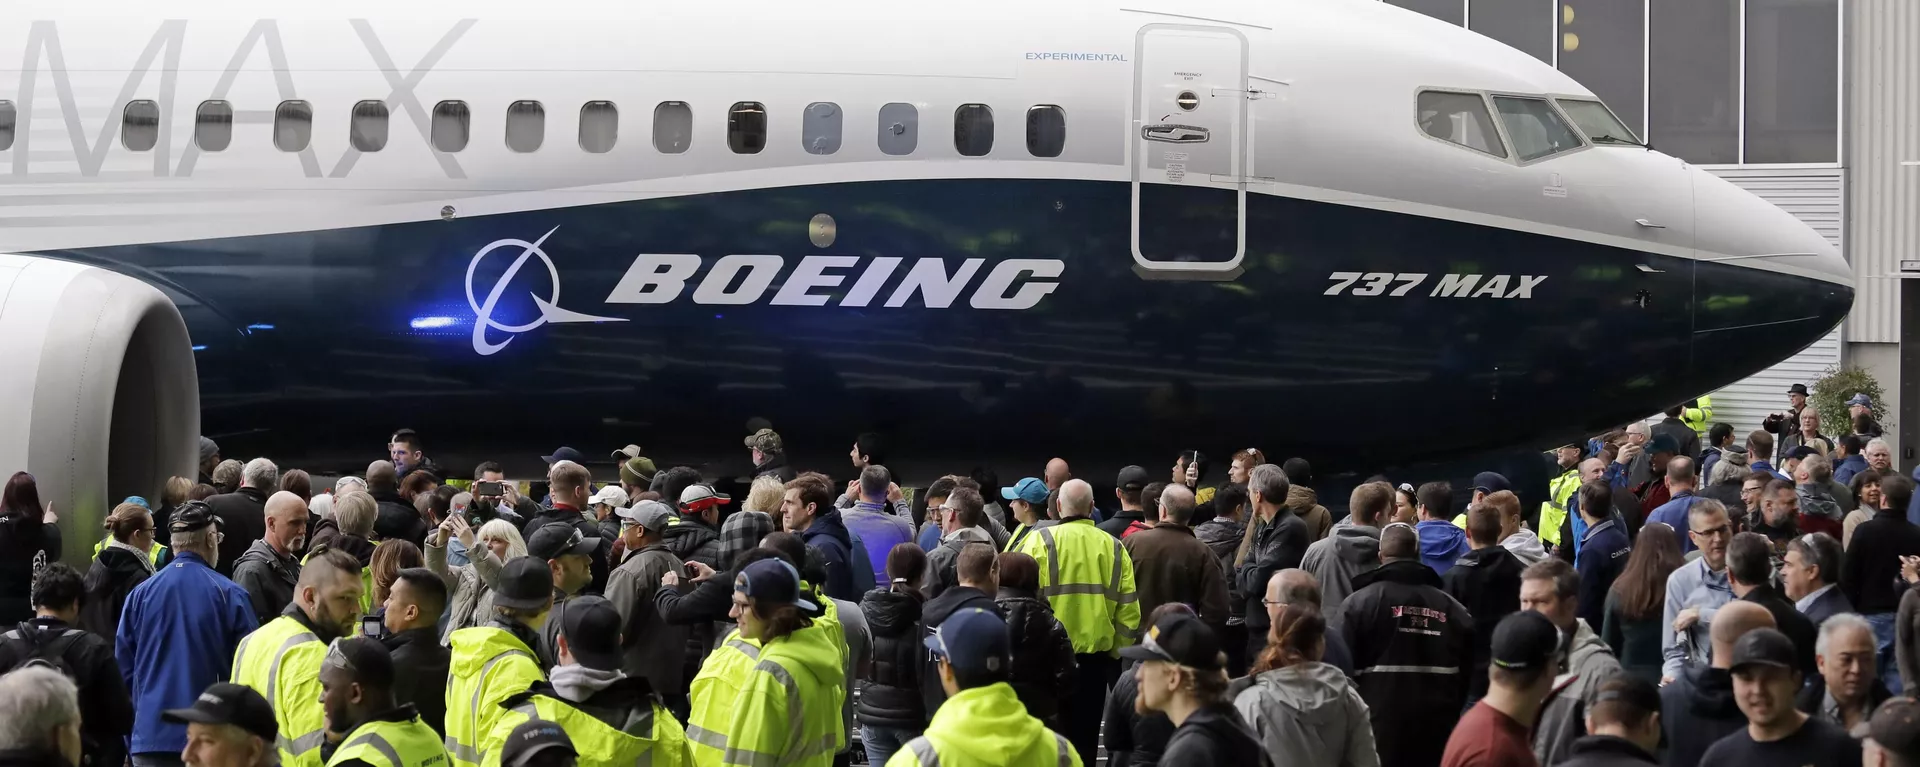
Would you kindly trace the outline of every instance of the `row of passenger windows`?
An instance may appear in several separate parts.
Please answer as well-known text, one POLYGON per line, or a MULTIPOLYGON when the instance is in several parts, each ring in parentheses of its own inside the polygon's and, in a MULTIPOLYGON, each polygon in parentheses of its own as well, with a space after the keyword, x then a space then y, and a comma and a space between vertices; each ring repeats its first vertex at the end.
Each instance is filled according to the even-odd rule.
POLYGON ((1519 162, 1528 162, 1585 147, 1581 134, 1594 144, 1640 146, 1644 145, 1600 102, 1588 99, 1558 99, 1430 90, 1418 93, 1417 112, 1421 130, 1433 137, 1504 159, 1509 157, 1508 143, 1519 162), (1505 128, 1505 142, 1499 128, 1505 128))
MULTIPOLYGON (((879 150, 888 155, 910 155, 918 148, 918 107, 907 103, 887 103, 878 110, 876 139, 879 150)), ((734 154, 757 154, 766 147, 769 121, 767 108, 760 102, 737 102, 727 110, 726 143, 734 154)), ((800 115, 802 148, 814 155, 834 155, 842 146, 843 112, 837 103, 815 102, 800 115)), ((954 111, 953 142, 961 156, 986 156, 996 143, 993 108, 983 104, 962 104, 954 111)), ((507 105, 504 128, 506 146, 516 153, 534 153, 546 143, 546 110, 541 101, 521 100, 507 105)), ((431 109, 429 140, 435 150, 450 153, 465 151, 472 137, 472 111, 465 101, 441 101, 431 109)), ((693 109, 684 101, 665 101, 653 107, 652 144, 662 154, 686 153, 693 141, 693 109)), ((607 153, 616 146, 621 117, 614 101, 589 101, 580 108, 577 143, 585 153, 607 153)), ((1037 105, 1026 110, 1026 150, 1034 157, 1059 157, 1067 140, 1064 110, 1055 105, 1037 105)), ((389 143, 390 110, 383 101, 371 100, 355 103, 349 117, 350 146, 362 152, 381 152, 389 143)), ((314 109, 308 101, 292 100, 278 104, 271 124, 274 147, 295 153, 309 147, 314 129, 314 109)), ((208 152, 226 151, 233 139, 234 109, 227 100, 203 101, 196 110, 193 136, 196 147, 208 152)), ((133 100, 124 107, 121 130, 122 143, 127 149, 141 153, 155 148, 159 137, 160 106, 153 100, 133 100)), ((11 101, 0 100, 0 151, 12 148, 17 110, 11 101)))

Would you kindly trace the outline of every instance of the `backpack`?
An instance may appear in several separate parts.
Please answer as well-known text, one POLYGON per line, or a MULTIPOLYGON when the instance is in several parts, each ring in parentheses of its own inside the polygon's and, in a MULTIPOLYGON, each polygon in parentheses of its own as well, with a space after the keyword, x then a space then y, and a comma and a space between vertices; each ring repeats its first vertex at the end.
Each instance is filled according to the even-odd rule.
POLYGON ((67 653, 78 640, 85 635, 85 631, 69 628, 63 633, 49 640, 43 638, 48 632, 41 631, 28 622, 21 622, 14 631, 8 632, 3 639, 19 659, 6 672, 32 667, 44 667, 57 671, 79 685, 81 681, 66 657, 67 653))

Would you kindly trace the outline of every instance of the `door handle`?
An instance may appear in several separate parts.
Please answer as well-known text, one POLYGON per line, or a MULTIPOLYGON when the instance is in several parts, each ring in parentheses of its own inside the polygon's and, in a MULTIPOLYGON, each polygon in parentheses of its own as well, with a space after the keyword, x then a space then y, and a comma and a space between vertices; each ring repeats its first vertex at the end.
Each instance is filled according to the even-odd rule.
POLYGON ((1142 136, 1145 140, 1172 143, 1206 143, 1209 139, 1209 130, 1203 127, 1177 124, 1146 125, 1142 129, 1142 136))
POLYGON ((1663 225, 1656 224, 1645 218, 1636 219, 1635 223, 1641 227, 1653 229, 1662 229, 1667 228, 1663 225))

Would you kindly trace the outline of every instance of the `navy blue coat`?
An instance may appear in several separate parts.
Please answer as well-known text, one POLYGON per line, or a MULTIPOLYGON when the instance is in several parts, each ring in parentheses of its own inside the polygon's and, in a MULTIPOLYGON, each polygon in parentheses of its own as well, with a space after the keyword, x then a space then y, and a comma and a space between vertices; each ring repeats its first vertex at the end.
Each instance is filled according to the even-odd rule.
POLYGON ((1587 621, 1590 627, 1602 625, 1605 612, 1606 595, 1625 565, 1631 550, 1630 541, 1616 520, 1608 519, 1588 529, 1577 556, 1576 569, 1579 575, 1578 616, 1587 621))
POLYGON ((828 508, 815 518, 802 535, 803 541, 820 552, 827 568, 827 577, 824 587, 828 596, 838 599, 857 602, 862 595, 856 586, 853 576, 852 540, 838 509, 828 508))

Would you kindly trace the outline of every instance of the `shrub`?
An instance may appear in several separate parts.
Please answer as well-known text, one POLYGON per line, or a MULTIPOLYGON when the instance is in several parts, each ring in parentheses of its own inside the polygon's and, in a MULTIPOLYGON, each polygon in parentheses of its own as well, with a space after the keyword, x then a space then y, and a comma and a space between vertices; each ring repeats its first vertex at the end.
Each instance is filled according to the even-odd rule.
POLYGON ((1868 371, 1857 367, 1829 368, 1829 370, 1811 384, 1810 403, 1820 415, 1823 432, 1836 438, 1851 433, 1852 421, 1845 402, 1857 393, 1866 393, 1874 403, 1876 419, 1884 418, 1888 404, 1881 385, 1868 371))

